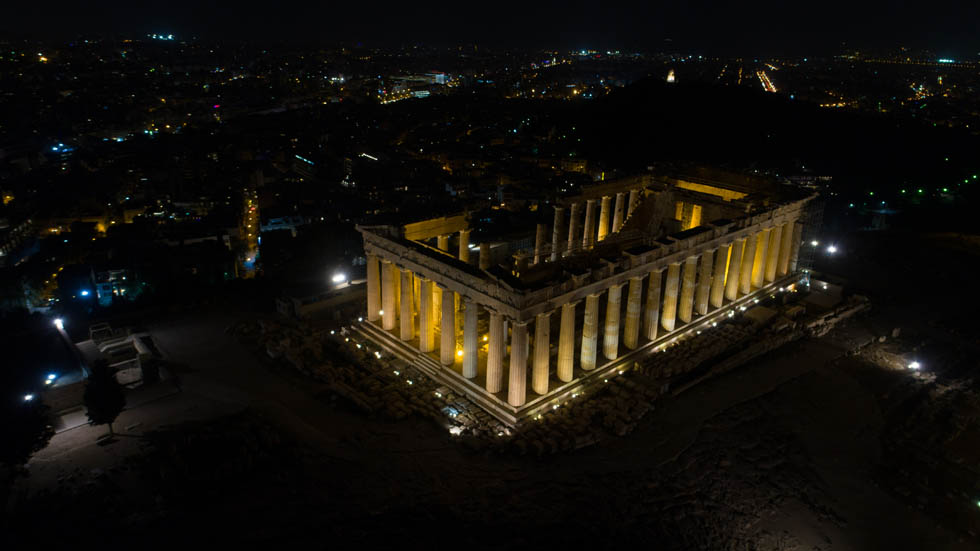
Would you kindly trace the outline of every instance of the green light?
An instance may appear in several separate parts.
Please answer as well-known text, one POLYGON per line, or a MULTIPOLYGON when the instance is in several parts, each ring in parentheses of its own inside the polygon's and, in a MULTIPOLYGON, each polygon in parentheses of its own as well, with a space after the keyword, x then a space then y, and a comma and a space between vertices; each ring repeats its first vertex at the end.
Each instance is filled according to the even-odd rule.
POLYGON ((869 191, 869 196, 873 196, 874 194, 874 193, 872 190, 870 193, 869 191))
POLYGON ((918 193, 922 194, 923 193, 923 189, 919 188, 921 189, 918 189, 918 193))
POLYGON ((972 175, 972 177, 973 179, 977 179, 979 177, 977 176, 979 175, 976 174, 972 175))
POLYGON ((944 187, 943 189, 942 187, 942 191, 944 192, 948 192, 948 189, 944 187))
POLYGON ((854 203, 850 203, 849 206, 849 208, 853 208, 854 207, 854 203))

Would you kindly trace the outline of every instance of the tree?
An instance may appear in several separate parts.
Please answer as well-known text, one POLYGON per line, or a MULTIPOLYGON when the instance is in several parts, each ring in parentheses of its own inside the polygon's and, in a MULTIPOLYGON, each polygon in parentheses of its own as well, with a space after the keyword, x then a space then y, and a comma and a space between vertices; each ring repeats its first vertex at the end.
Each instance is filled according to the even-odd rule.
POLYGON ((4 393, 2 397, 3 402, 0 423, 0 462, 10 468, 16 469, 25 464, 34 453, 44 448, 54 434, 50 419, 48 406, 44 405, 37 396, 28 401, 20 394, 4 393))
POLYGON ((99 360, 92 365, 84 393, 84 402, 88 411, 87 415, 91 423, 96 425, 108 424, 110 438, 113 434, 113 423, 126 405, 126 401, 123 389, 116 378, 114 371, 105 360, 99 360))

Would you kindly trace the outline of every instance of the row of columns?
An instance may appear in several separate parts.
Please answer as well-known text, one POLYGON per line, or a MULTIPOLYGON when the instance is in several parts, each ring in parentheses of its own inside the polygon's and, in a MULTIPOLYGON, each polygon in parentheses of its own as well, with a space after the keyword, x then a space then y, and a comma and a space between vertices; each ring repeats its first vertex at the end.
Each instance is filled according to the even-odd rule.
MULTIPOLYGON (((795 269, 801 234, 801 224, 791 221, 666 266, 584 297, 583 323, 579 351, 579 367, 587 372, 597 367, 600 302, 601 293, 606 292, 606 305, 602 331, 602 354, 608 360, 618 359, 620 340, 628 350, 640 346, 640 335, 649 340, 656 340, 661 329, 667 332, 675 330, 678 319, 689 324, 695 312, 701 316, 722 306, 725 299, 731 301, 795 269), (626 290, 625 316, 622 307, 624 286, 626 290), (644 289, 646 277, 646 302, 642 301, 644 289)), ((368 308, 377 306, 383 329, 395 330, 395 311, 399 311, 399 337, 406 341, 414 338, 413 312, 419 312, 419 347, 422 352, 434 352, 435 296, 441 297, 440 362, 448 367, 456 361, 456 309, 453 292, 435 283, 373 256, 368 257, 368 308), (412 290, 414 279, 420 280, 418 298, 414 298, 412 290)), ((509 320, 501 313, 490 309, 485 389, 491 393, 502 392, 506 375, 508 404, 520 408, 526 401, 527 370, 530 352, 532 390, 539 395, 548 393, 551 369, 551 312, 539 313, 534 320, 533 351, 529 345, 528 321, 509 320), (510 327, 510 353, 506 374, 508 323, 510 327)), ((563 382, 573 381, 576 341, 576 313, 580 300, 560 305, 556 377, 563 382)), ((466 378, 476 378, 478 370, 478 303, 467 298, 463 298, 462 373, 466 378)))

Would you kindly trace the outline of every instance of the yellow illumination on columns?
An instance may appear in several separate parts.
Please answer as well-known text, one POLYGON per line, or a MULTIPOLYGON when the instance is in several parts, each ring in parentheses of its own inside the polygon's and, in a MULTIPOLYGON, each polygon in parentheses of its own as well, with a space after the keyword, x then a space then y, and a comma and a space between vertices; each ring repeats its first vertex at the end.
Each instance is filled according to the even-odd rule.
POLYGON ((381 317, 380 311, 382 310, 381 301, 381 278, 379 272, 379 258, 375 255, 367 255, 367 319, 372 322, 378 321, 381 317))
POLYGON ((556 261, 561 252, 562 246, 564 244, 562 240, 562 230, 564 223, 564 208, 560 207, 554 207, 554 218, 552 230, 552 249, 550 255, 550 259, 552 262, 556 261))
POLYGON ((562 304, 558 357, 557 375, 560 380, 564 382, 570 382, 573 377, 574 351, 575 323, 575 313, 577 302, 562 304))
POLYGON ((537 393, 541 395, 547 394, 549 386, 550 332, 550 312, 546 312, 537 315, 535 321, 534 355, 533 359, 532 382, 532 389, 537 393))
POLYGON ((401 271, 401 293, 400 316, 400 336, 401 340, 406 341, 411 340, 414 336, 414 321, 412 313, 413 311, 412 272, 408 270, 401 271))
POLYGON ((631 215, 638 205, 639 201, 639 189, 632 189, 629 193, 629 197, 627 209, 626 219, 628 220, 631 215))
POLYGON ((710 288, 712 283, 712 272, 714 255, 714 251, 705 251, 700 258, 700 267, 695 295, 695 310, 698 314, 703 315, 707 314, 710 288))
POLYGON ((544 224, 537 224, 536 229, 534 251, 533 264, 538 264, 542 260, 541 256, 545 245, 547 230, 547 226, 544 224))
POLYGON ((449 240, 450 236, 448 235, 439 235, 437 238, 437 246, 439 250, 448 252, 449 248, 449 240))
POLYGON ((625 193, 621 192, 616 194, 616 199, 613 214, 612 228, 610 233, 614 233, 619 232, 624 222, 625 208, 625 193))
POLYGON ((596 366, 596 352, 598 316, 598 294, 591 294, 586 297, 586 301, 580 357, 580 365, 583 370, 593 370, 596 366))
POLYGON ((697 270, 697 257, 693 256, 686 259, 684 265, 681 291, 677 317, 688 324, 692 318, 693 303, 697 270))
POLYGON ((477 334, 479 307, 475 301, 466 299, 464 313, 463 347, 462 370, 463 376, 469 379, 476 377, 478 357, 477 348, 477 334))
POLYGON ((773 282, 775 279, 780 249, 780 244, 782 232, 782 226, 776 226, 770 231, 768 250, 766 261, 765 278, 766 282, 773 282))
POLYGON ((742 256, 741 269, 739 277, 739 285, 741 294, 746 295, 751 292, 752 281, 753 263, 755 258, 758 239, 758 234, 754 234, 746 237, 744 250, 742 256))
POLYGON ((382 287, 382 328, 389 331, 394 330, 396 321, 396 289, 399 283, 397 272, 397 268, 389 261, 383 260, 381 265, 382 287))
POLYGON ((491 310, 490 316, 488 354, 486 376, 486 391, 493 394, 500 392, 503 386, 503 359, 505 350, 503 320, 503 315, 491 310))
POLYGON ((729 301, 733 301, 737 299, 739 287, 743 251, 747 240, 743 237, 733 242, 730 255, 726 278, 725 289, 725 296, 729 301))
POLYGON ((787 274, 789 269, 789 259, 791 251, 793 238, 792 236, 793 226, 794 223, 792 221, 783 225, 780 245, 780 249, 777 272, 779 276, 783 276, 787 274))
POLYGON ((659 316, 661 297, 662 269, 651 271, 649 277, 647 295, 644 318, 645 337, 651 341, 657 339, 659 320, 659 316))
POLYGON ((603 196, 601 200, 601 208, 599 218, 598 236, 597 240, 602 241, 609 233, 609 229, 611 215, 610 214, 612 202, 610 196, 603 196))
POLYGON ((619 336, 621 309, 621 297, 623 284, 619 283, 611 286, 608 291, 606 314, 604 328, 604 346, 603 351, 606 358, 610 360, 614 360, 618 358, 619 336))
POLYGON ((802 234, 802 224, 798 221, 793 224, 793 238, 790 255, 789 266, 789 272, 795 272, 798 267, 798 261, 799 249, 801 244, 802 234))
POLYGON ((465 263, 469 263, 469 238, 471 230, 467 229, 464 229, 459 231, 459 241, 458 256, 459 260, 465 263))
POLYGON ((725 245, 718 248, 715 256, 714 265, 714 272, 711 283, 710 298, 710 305, 714 308, 718 308, 722 306, 724 297, 725 277, 731 246, 731 244, 725 245))
POLYGON ((432 291, 433 281, 421 278, 420 289, 419 344, 420 351, 426 353, 434 350, 434 324, 432 291))
POLYGON ((624 325, 623 344, 630 349, 637 348, 640 324, 642 285, 642 277, 634 277, 630 279, 627 295, 626 315, 624 325))
POLYGON ((511 406, 518 407, 523 406, 526 400, 526 392, 527 376, 526 372, 527 360, 527 322, 514 320, 511 331, 511 345, 508 387, 508 402, 511 406))
POLYGON ((440 352, 440 358, 443 365, 449 366, 453 364, 455 360, 456 347, 455 330, 455 306, 454 302, 453 291, 440 286, 442 297, 442 312, 441 329, 440 352))
POLYGON ((664 294, 661 324, 664 329, 669 332, 675 328, 680 270, 680 263, 673 263, 668 266, 664 294))
POLYGON ((758 234, 758 239, 752 271, 752 285, 757 288, 761 288, 764 284, 764 279, 769 240, 771 230, 767 228, 758 234))
POLYGON ((568 237, 566 250, 570 253, 577 249, 576 245, 578 236, 578 230, 581 205, 578 203, 573 203, 570 208, 568 237))
POLYGON ((583 249, 587 249, 591 248, 595 241, 595 218, 596 200, 588 200, 586 204, 586 210, 583 237, 583 249))

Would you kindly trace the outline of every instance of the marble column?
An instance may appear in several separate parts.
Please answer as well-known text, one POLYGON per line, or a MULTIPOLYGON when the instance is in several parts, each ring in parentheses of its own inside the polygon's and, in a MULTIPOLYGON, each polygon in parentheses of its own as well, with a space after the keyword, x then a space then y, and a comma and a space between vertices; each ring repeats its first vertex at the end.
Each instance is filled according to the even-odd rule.
POLYGON ((739 285, 741 294, 744 295, 751 293, 753 265, 756 253, 756 248, 759 234, 754 234, 746 237, 744 250, 741 259, 741 268, 739 276, 739 285))
POLYGON ((406 341, 410 340, 414 337, 413 300, 413 291, 412 272, 408 270, 403 270, 401 274, 400 329, 400 339, 406 341))
POLYGON ((769 237, 768 251, 766 260, 765 279, 768 282, 773 282, 775 279, 780 249, 780 244, 782 232, 782 226, 775 226, 771 231, 769 237))
POLYGON ((467 229, 459 231, 459 241, 458 256, 459 260, 465 263, 469 263, 469 238, 471 230, 467 229))
POLYGON ((635 349, 638 344, 638 340, 640 325, 640 316, 642 308, 641 302, 642 292, 642 277, 634 277, 630 279, 627 295, 626 313, 624 322, 623 343, 628 349, 635 349))
POLYGON ((422 278, 420 285, 419 330, 419 339, 420 343, 419 348, 421 352, 430 352, 434 350, 434 318, 432 292, 433 281, 422 278))
POLYGON ((489 269, 490 265, 490 243, 481 243, 479 247, 480 254, 479 255, 479 268, 484 270, 489 269))
POLYGON ((801 244, 803 224, 798 221, 793 224, 792 241, 789 264, 789 272, 795 272, 798 268, 799 249, 801 244))
POLYGON ((764 284, 764 279, 769 240, 771 230, 767 228, 760 232, 758 239, 752 271, 752 285, 756 288, 761 288, 764 284))
POLYGON ((726 278, 725 289, 725 298, 731 301, 737 300, 739 286, 743 252, 747 240, 744 238, 739 238, 733 242, 730 257, 726 278))
POLYGON ((780 246, 780 250, 777 271, 778 276, 783 276, 787 274, 789 270, 789 260, 792 247, 792 240, 793 222, 789 222, 783 225, 780 246))
POLYGON ((659 322, 659 318, 661 299, 662 269, 658 269, 650 272, 649 276, 647 294, 644 317, 644 335, 648 340, 652 341, 657 338, 659 322))
POLYGON ((454 292, 448 289, 440 287, 442 298, 441 335, 440 342, 440 359, 442 364, 448 366, 452 365, 455 360, 456 349, 455 328, 455 315, 454 292))
POLYGON ((697 273, 697 256, 691 256, 686 259, 683 270, 681 291, 677 317, 686 323, 690 322, 692 318, 693 303, 694 297, 697 273))
POLYGON ((580 358, 580 364, 581 368, 588 371, 592 370, 596 367, 598 311, 599 294, 591 294, 586 297, 585 313, 584 319, 580 358))
POLYGON ((668 332, 673 330, 675 326, 677 309, 679 281, 680 275, 680 263, 672 263, 668 266, 664 294, 664 299, 662 309, 661 325, 668 332))
POLYGON ((601 200, 601 208, 599 218, 598 236, 596 240, 601 241, 610 233, 610 227, 612 204, 612 196, 603 196, 601 200))
POLYGON ((587 249, 591 248, 595 241, 596 234, 595 231, 595 220, 596 200, 588 200, 586 204, 586 210, 583 237, 583 249, 587 249))
POLYGON ((555 262, 562 252, 562 245, 564 245, 562 238, 562 230, 564 223, 564 207, 554 207, 554 218, 552 232, 552 248, 550 256, 550 261, 555 262))
POLYGON ((449 247, 449 243, 450 235, 446 234, 447 235, 439 235, 437 238, 437 248, 442 251, 447 251, 448 253, 449 247))
POLYGON ((463 339, 463 352, 462 373, 465 378, 471 379, 477 376, 478 358, 478 305, 474 300, 465 299, 463 339))
POLYGON ((389 261, 383 260, 381 266, 382 288, 382 325, 385 330, 394 330, 396 317, 396 298, 395 291, 398 284, 397 268, 389 261))
POLYGON ((566 250, 570 253, 577 249, 576 244, 578 241, 578 230, 581 206, 579 203, 573 203, 570 208, 569 217, 569 225, 567 245, 566 250))
POLYGON ((698 314, 703 315, 707 314, 709 296, 712 280, 712 273, 714 256, 715 252, 713 251, 705 251, 700 258, 700 268, 698 276, 698 281, 695 293, 695 310, 698 314))
POLYGON ((623 284, 614 284, 609 289, 607 295, 607 301, 606 314, 604 328, 604 344, 603 351, 606 358, 610 360, 615 360, 618 356, 620 326, 621 310, 621 302, 622 288, 623 284))
POLYGON ((731 244, 721 246, 717 249, 714 261, 714 271, 711 283, 710 296, 710 305, 714 308, 718 308, 722 306, 724 297, 726 268, 728 267, 728 256, 731 248, 731 244))
POLYGON ((491 310, 490 315, 488 350, 486 377, 486 383, 485 387, 488 392, 494 394, 500 392, 503 386, 503 361, 505 350, 505 344, 504 342, 505 334, 503 326, 504 316, 491 310))
POLYGON ((561 323, 559 339, 558 361, 557 368, 557 375, 560 380, 564 382, 569 382, 573 379, 574 355, 575 325, 575 313, 577 302, 563 303, 561 313, 561 323))
POLYGON ((508 386, 508 402, 511 406, 518 407, 523 406, 526 400, 526 392, 527 376, 526 372, 527 364, 527 322, 521 321, 514 321, 511 333, 511 347, 508 386))
POLYGON ((537 224, 536 229, 534 251, 533 264, 538 264, 542 259, 542 255, 546 240, 547 228, 546 224, 537 224))
POLYGON ((625 216, 625 201, 626 197, 625 193, 621 192, 616 194, 615 207, 614 205, 613 215, 612 228, 610 233, 614 233, 619 232, 624 222, 625 216))
POLYGON ((382 310, 381 301, 381 280, 379 272, 379 258, 375 255, 368 254, 367 257, 367 320, 373 322, 379 320, 381 316, 380 311, 382 310))
POLYGON ((535 322, 534 354, 533 358, 532 381, 532 389, 537 393, 541 395, 546 394, 549 388, 550 334, 550 312, 537 314, 535 322))
POLYGON ((639 201, 639 189, 634 189, 629 192, 629 200, 627 208, 627 213, 626 218, 628 219, 632 214, 638 205, 639 201))

